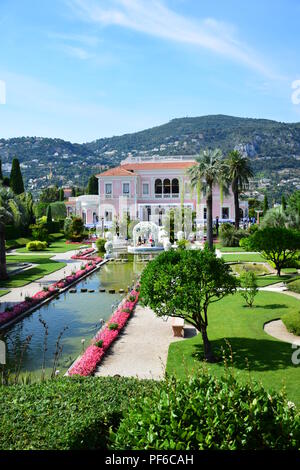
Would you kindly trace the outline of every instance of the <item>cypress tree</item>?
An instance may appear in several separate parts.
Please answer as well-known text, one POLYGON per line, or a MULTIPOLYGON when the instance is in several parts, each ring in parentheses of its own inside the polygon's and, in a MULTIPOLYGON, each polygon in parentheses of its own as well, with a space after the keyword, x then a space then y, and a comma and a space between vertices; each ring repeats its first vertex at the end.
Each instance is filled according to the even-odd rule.
POLYGON ((92 176, 91 176, 88 182, 87 190, 87 194, 90 195, 98 195, 98 180, 94 175, 92 176))
POLYGON ((268 199, 266 193, 264 197, 263 208, 263 214, 265 215, 269 208, 268 199))
POLYGON ((76 196, 75 188, 73 186, 72 189, 71 196, 74 197, 76 196))
POLYGON ((24 193, 24 185, 22 175, 20 168, 19 160, 15 157, 12 162, 12 167, 10 177, 10 186, 13 192, 17 195, 24 193))
POLYGON ((64 192, 63 188, 60 188, 59 193, 59 201, 63 202, 65 198, 64 193, 64 192))
POLYGON ((0 159, 0 181, 4 180, 3 179, 2 166, 2 162, 0 159))
POLYGON ((50 204, 47 208, 46 216, 47 218, 47 224, 49 232, 51 230, 52 222, 52 213, 51 206, 50 204))
POLYGON ((281 204, 283 212, 284 211, 286 210, 286 204, 287 206, 286 200, 284 195, 282 195, 281 204))

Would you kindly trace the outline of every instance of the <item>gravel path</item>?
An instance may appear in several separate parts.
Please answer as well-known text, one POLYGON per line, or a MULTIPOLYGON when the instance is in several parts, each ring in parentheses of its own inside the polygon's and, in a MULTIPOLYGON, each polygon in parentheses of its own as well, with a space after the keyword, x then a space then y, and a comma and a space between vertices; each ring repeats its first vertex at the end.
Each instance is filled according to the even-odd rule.
MULTIPOLYGON (((159 380, 164 378, 166 364, 169 346, 173 341, 182 341, 184 338, 173 337, 172 326, 172 320, 170 317, 166 322, 161 318, 156 317, 154 313, 151 309, 137 305, 135 312, 117 341, 116 341, 103 361, 98 367, 95 376, 112 376, 117 375, 129 377, 137 377, 141 379, 152 379, 159 380)), ((195 333, 194 329, 191 327, 186 329, 191 335, 195 333)))
POLYGON ((288 331, 284 324, 281 320, 277 320, 266 323, 264 327, 264 331, 271 336, 284 342, 290 343, 291 344, 295 344, 300 346, 300 337, 288 332, 288 331))

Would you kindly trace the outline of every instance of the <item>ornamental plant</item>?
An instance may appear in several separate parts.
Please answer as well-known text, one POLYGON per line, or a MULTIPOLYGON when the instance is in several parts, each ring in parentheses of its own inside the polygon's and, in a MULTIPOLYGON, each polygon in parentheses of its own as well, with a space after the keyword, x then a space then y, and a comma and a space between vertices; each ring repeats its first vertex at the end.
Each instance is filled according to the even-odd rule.
POLYGON ((117 330, 119 326, 118 323, 109 323, 108 326, 109 329, 112 330, 117 330))
POLYGON ((235 292, 239 284, 238 280, 231 274, 230 266, 226 265, 223 259, 219 258, 209 249, 205 248, 204 250, 180 250, 164 252, 148 263, 141 276, 141 288, 140 295, 145 305, 149 305, 159 317, 167 316, 183 318, 201 332, 204 349, 204 358, 209 362, 216 361, 207 333, 209 310, 209 305, 220 300, 224 297, 235 292))
POLYGON ((102 348, 103 346, 103 340, 98 340, 100 341, 97 341, 94 343, 96 347, 97 346, 98 348, 102 348))
POLYGON ((257 280, 255 273, 250 271, 246 271, 240 276, 240 280, 241 286, 244 289, 240 291, 243 298, 244 298, 248 306, 248 307, 252 308, 254 303, 255 297, 258 293, 258 289, 257 280))

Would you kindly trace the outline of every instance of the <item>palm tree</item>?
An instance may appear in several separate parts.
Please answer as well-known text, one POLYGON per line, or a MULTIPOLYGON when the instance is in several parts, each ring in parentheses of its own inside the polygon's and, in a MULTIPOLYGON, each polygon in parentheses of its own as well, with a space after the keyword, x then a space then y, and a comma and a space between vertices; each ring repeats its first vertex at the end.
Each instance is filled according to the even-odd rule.
POLYGON ((207 216, 207 242, 210 249, 213 249, 213 216, 212 212, 213 202, 213 187, 218 184, 222 189, 226 184, 226 176, 228 169, 222 153, 220 149, 213 150, 204 150, 196 159, 196 164, 188 169, 188 173, 190 177, 192 187, 200 186, 206 196, 207 216))
POLYGON ((234 151, 229 152, 227 159, 228 169, 228 175, 234 197, 235 213, 235 228, 239 229, 240 214, 239 207, 239 196, 242 191, 246 188, 249 182, 249 178, 253 177, 253 173, 250 164, 249 159, 240 154, 237 150, 232 150, 234 151))
POLYGON ((5 225, 12 223, 16 226, 20 225, 21 221, 21 217, 20 204, 16 197, 11 190, 3 187, 0 190, 0 280, 7 279, 6 255, 5 244, 5 225))

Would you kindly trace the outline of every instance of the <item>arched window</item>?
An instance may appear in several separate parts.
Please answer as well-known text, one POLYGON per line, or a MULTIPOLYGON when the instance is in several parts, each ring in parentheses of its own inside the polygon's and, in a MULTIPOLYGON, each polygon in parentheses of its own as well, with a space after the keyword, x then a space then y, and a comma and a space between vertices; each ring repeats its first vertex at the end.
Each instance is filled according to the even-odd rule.
POLYGON ((157 196, 161 196, 162 194, 162 180, 160 179, 156 179, 155 182, 155 195, 157 196))
POLYGON ((179 193, 179 180, 176 178, 172 180, 172 195, 178 195, 179 193))
POLYGON ((171 184, 170 179, 165 179, 163 185, 163 191, 164 195, 170 195, 171 191, 171 184))

